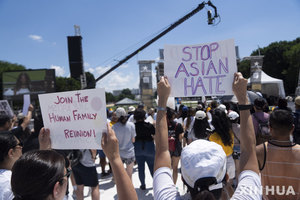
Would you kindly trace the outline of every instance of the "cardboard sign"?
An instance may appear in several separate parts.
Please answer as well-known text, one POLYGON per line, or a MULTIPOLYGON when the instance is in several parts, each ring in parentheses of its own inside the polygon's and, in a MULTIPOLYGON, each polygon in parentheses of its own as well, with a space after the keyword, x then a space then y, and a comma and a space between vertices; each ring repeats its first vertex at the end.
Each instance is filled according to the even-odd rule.
POLYGON ((88 90, 84 90, 67 92, 46 94, 39 95, 39 99, 45 128, 49 128, 53 149, 101 149, 101 141, 102 133, 106 128, 106 122, 107 118, 106 113, 105 89, 90 89, 88 90))
POLYGON ((232 89, 232 85, 234 74, 237 70, 234 39, 228 40, 197 45, 165 45, 164 52, 165 63, 164 64, 164 73, 168 78, 171 85, 171 92, 170 96, 178 97, 201 96, 214 96, 233 95, 232 89))
POLYGON ((0 115, 7 115, 11 118, 13 118, 14 115, 12 110, 7 100, 0 100, 0 115))

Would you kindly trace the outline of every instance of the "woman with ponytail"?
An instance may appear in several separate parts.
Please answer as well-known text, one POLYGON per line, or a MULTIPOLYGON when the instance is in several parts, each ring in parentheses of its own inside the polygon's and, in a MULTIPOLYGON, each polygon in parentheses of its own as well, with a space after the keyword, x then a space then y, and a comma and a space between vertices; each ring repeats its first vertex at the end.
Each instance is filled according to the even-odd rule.
MULTIPOLYGON (((227 173, 229 176, 230 184, 233 180, 235 176, 235 164, 232 156, 233 152, 234 140, 234 135, 231 129, 231 126, 230 121, 226 114, 222 109, 218 108, 213 111, 212 118, 212 125, 213 125, 215 129, 213 134, 209 137, 209 140, 215 142, 220 145, 221 145, 227 157, 227 173)), ((232 191, 230 192, 233 193, 232 187, 228 189, 232 191)))
MULTIPOLYGON (((222 146, 214 142, 201 139, 194 141, 183 149, 181 155, 181 173, 184 184, 188 187, 189 193, 184 195, 189 195, 192 200, 220 199, 225 193, 222 192, 227 183, 226 180, 226 166, 227 158, 222 146)), ((241 149, 245 153, 241 155, 239 184, 234 194, 231 198, 235 200, 242 199, 247 199, 258 200, 262 198, 260 191, 261 187, 261 179, 260 179, 255 147, 255 137, 252 119, 248 107, 248 103, 246 95, 247 81, 240 73, 236 73, 233 85, 233 90, 243 111, 240 111, 241 121, 241 149)), ((159 200, 178 200, 182 199, 172 180, 171 165, 171 159, 168 147, 168 129, 166 113, 166 103, 171 89, 167 77, 161 77, 160 81, 157 85, 157 90, 159 98, 158 102, 155 140, 156 146, 153 183, 154 199, 159 200)), ((230 144, 230 140, 226 141, 230 144)))

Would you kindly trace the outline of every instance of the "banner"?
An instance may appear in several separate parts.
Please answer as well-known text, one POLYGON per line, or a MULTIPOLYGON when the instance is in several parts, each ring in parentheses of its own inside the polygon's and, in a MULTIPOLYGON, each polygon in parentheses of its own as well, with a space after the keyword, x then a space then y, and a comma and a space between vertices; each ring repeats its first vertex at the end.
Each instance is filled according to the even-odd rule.
POLYGON ((214 96, 233 95, 232 89, 232 85, 234 74, 237 70, 235 48, 234 42, 233 38, 228 40, 197 45, 165 45, 164 54, 165 59, 164 68, 164 73, 169 79, 171 86, 171 96, 176 97, 205 96, 214 96))
POLYGON ((49 128, 53 149, 101 149, 101 141, 102 133, 106 128, 106 123, 107 119, 106 112, 105 89, 88 89, 90 90, 85 90, 66 92, 46 94, 39 95, 39 99, 45 128, 49 128))

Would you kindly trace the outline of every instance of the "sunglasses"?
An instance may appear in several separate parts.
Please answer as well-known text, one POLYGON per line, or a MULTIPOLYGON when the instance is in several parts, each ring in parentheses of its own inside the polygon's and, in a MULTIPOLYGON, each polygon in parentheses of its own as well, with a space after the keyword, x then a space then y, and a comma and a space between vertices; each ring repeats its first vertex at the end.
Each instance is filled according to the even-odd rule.
POLYGON ((23 143, 21 142, 17 143, 13 148, 15 148, 19 146, 19 147, 23 148, 23 143))
POLYGON ((62 177, 66 177, 69 178, 72 172, 73 171, 69 168, 67 168, 66 171, 67 171, 65 175, 62 177))

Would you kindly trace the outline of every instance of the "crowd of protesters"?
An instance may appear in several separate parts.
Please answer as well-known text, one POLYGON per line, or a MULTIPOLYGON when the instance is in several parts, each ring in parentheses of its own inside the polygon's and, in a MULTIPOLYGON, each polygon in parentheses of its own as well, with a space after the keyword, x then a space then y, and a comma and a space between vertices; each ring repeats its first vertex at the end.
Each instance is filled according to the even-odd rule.
POLYGON ((270 110, 264 98, 256 98, 252 106, 247 97, 247 81, 240 73, 236 73, 233 85, 233 90, 238 100, 238 104, 230 102, 221 103, 214 101, 209 103, 199 101, 197 105, 187 106, 180 100, 173 110, 167 104, 167 99, 170 92, 170 86, 167 78, 163 76, 158 84, 158 107, 146 109, 143 105, 131 106, 127 109, 120 107, 107 113, 107 132, 103 133, 102 144, 102 150, 91 149, 58 151, 51 150, 50 130, 44 128, 40 115, 33 114, 34 108, 30 105, 26 116, 19 114, 13 119, 5 115, 0 115, 0 200, 13 199, 17 200, 26 199, 84 199, 83 192, 84 186, 90 187, 92 200, 100 199, 99 183, 95 160, 99 156, 102 178, 112 173, 112 178, 116 185, 119 199, 138 199, 132 181, 133 167, 137 165, 140 189, 144 191, 147 187, 145 179, 151 178, 145 176, 145 162, 153 179, 154 199, 296 199, 300 199, 300 145, 300 96, 295 98, 295 113, 288 107, 286 99, 279 99, 276 107, 270 110), (175 184, 181 180, 187 187, 186 194, 179 194, 175 184), (34 117, 35 127, 30 131, 29 124, 34 117), (68 187, 73 187, 73 195, 68 193, 68 187), (68 179, 70 175, 72 186, 68 186, 68 179), (177 178, 181 173, 181 179, 177 178))

